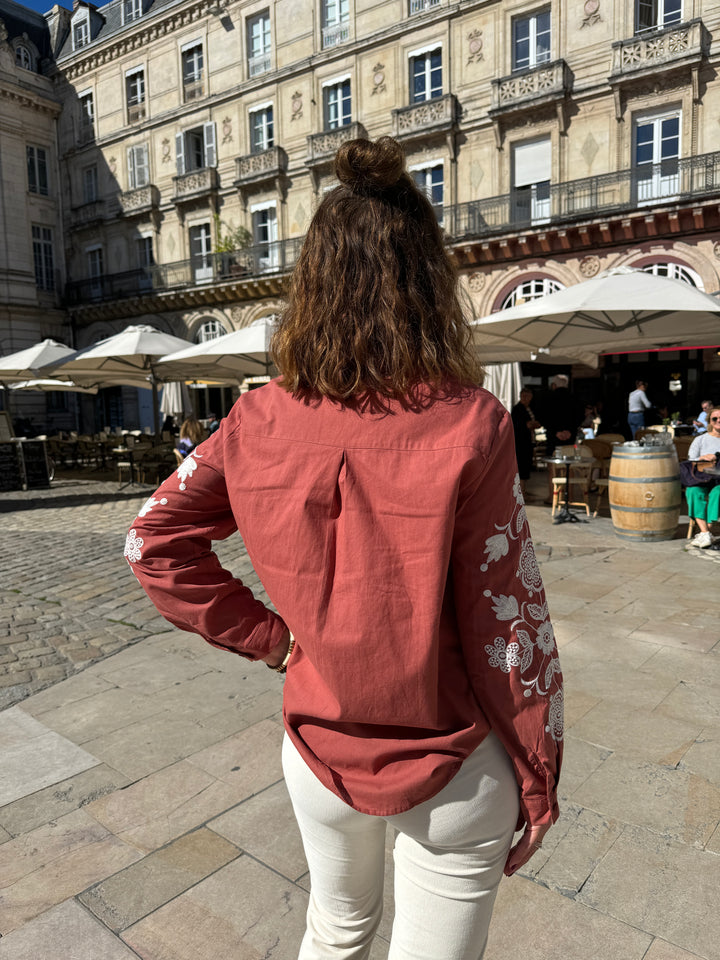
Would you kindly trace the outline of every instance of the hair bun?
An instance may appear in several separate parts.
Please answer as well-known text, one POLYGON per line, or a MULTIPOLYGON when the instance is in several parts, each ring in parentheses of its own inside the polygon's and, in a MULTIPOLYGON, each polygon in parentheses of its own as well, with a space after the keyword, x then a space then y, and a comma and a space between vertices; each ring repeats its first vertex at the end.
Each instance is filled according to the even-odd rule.
POLYGON ((342 144, 337 152, 334 163, 336 175, 339 181, 354 191, 360 193, 371 193, 383 191, 397 183, 404 171, 404 153, 399 143, 390 137, 384 136, 373 142, 366 139, 355 139, 342 144))

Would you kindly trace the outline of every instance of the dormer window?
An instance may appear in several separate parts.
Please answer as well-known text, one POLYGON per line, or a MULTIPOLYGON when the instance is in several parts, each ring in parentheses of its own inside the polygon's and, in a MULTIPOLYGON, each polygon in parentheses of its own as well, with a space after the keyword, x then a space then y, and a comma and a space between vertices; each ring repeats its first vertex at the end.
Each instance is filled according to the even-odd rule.
POLYGON ((21 43, 15 47, 15 55, 16 65, 27 70, 34 70, 34 64, 33 57, 28 47, 21 43))
POLYGON ((89 17, 86 17, 75 21, 73 25, 73 50, 77 50, 90 43, 90 30, 89 17))
POLYGON ((123 0, 122 12, 123 14, 123 24, 127 24, 140 18, 142 14, 142 0, 123 0))

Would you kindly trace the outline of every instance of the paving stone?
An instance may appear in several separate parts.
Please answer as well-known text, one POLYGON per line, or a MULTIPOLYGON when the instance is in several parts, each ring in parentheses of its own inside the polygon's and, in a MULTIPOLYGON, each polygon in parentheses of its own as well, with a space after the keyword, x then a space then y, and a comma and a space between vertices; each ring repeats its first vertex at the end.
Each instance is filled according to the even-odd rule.
POLYGON ((714 686, 708 684, 680 681, 662 702, 657 706, 657 712, 690 723, 720 725, 720 685, 714 686))
POLYGON ((210 821, 208 825, 212 830, 231 841, 237 846, 291 880, 296 880, 307 872, 307 865, 299 832, 284 780, 258 794, 226 813, 210 821), (268 822, 273 824, 272 830, 265 829, 268 822))
MULTIPOLYGON (((701 630, 694 626, 687 626, 669 619, 673 612, 668 604, 663 603, 663 619, 649 619, 647 623, 633 631, 630 635, 631 640, 646 640, 652 643, 683 649, 695 650, 705 652, 712 648, 717 641, 717 635, 711 631, 701 630)), ((652 618, 656 617, 658 606, 656 605, 649 607, 648 617, 652 618)))
POLYGON ((680 765, 681 770, 693 773, 706 779, 720 788, 720 726, 709 726, 704 728, 683 756, 680 765))
POLYGON ((585 741, 575 736, 573 727, 573 733, 566 736, 564 748, 563 766, 559 786, 559 795, 564 798, 572 797, 574 791, 578 789, 593 772, 610 756, 611 752, 607 749, 585 741))
POLYGON ((596 661, 583 666, 577 670, 569 670, 573 689, 592 697, 625 703, 632 703, 639 708, 652 709, 665 699, 676 684, 675 678, 662 678, 640 673, 636 670, 612 661, 596 661))
POLYGON ((680 944, 689 951, 709 960, 717 955, 717 947, 720 940, 720 914, 717 909, 717 894, 720 887, 720 859, 714 854, 672 841, 648 830, 628 827, 593 873, 577 898, 595 909, 599 909, 671 943, 680 944), (677 896, 677 890, 693 891, 690 896, 677 896), (628 870, 628 864, 633 864, 632 875, 628 870))
POLYGON ((121 936, 140 956, 160 960, 216 960, 221 957, 236 960, 261 960, 268 957, 287 958, 295 956, 304 932, 307 895, 297 887, 258 864, 250 857, 242 856, 125 931, 121 936))
POLYGON ((43 723, 79 744, 92 740, 163 711, 164 705, 155 698, 142 696, 117 687, 113 687, 83 699, 43 713, 41 717, 43 723))
POLYGON ((124 944, 74 900, 68 900, 33 919, 23 927, 0 938, 0 960, 50 960, 55 957, 67 960, 136 960, 137 955, 124 944))
POLYGON ((705 958, 700 958, 697 954, 689 952, 675 945, 659 939, 655 939, 644 959, 645 960, 705 960, 705 958))
POLYGON ((269 720, 264 720, 238 734, 189 756, 188 761, 214 776, 238 788, 240 799, 244 799, 282 779, 282 770, 280 756, 283 731, 281 726, 269 720))
POLYGON ((241 855, 241 851, 234 845, 206 828, 202 828, 178 839, 98 884, 78 898, 111 929, 117 932, 125 929, 241 855))
POLYGON ((12 803, 0 807, 0 823, 11 836, 19 836, 85 805, 98 798, 126 786, 130 782, 127 778, 102 763, 83 772, 33 793, 12 803))
POLYGON ((505 960, 522 957, 538 960, 602 960, 615 957, 624 960, 643 960, 653 937, 635 928, 632 922, 623 923, 603 911, 592 909, 520 876, 501 881, 489 934, 488 944, 484 960, 505 960))
POLYGON ((623 755, 642 758, 664 766, 675 766, 692 746, 703 727, 697 723, 686 723, 652 711, 631 708, 616 702, 603 701, 589 711, 573 725, 572 735, 623 755))

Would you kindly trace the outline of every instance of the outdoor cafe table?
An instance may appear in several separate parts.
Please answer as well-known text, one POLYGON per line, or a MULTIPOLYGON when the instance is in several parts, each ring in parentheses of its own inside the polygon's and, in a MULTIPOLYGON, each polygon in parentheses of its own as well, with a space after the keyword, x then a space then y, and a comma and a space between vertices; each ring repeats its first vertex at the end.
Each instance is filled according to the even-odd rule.
POLYGON ((553 457, 545 458, 545 463, 549 465, 561 466, 565 466, 565 498, 560 510, 553 519, 553 523, 557 524, 569 522, 586 522, 586 518, 582 518, 570 510, 569 506, 570 500, 570 475, 573 466, 583 465, 590 467, 593 461, 579 457, 566 457, 553 457))

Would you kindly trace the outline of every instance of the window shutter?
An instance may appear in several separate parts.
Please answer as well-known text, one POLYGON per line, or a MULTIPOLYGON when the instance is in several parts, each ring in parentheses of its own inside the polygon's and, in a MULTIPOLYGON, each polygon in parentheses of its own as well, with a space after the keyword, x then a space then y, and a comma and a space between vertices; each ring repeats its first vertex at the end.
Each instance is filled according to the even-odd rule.
POLYGON ((135 148, 136 152, 136 175, 138 186, 146 186, 149 182, 149 173, 148 150, 147 144, 141 144, 135 148))
POLYGON ((186 167, 185 168, 184 135, 181 133, 177 133, 175 137, 176 155, 176 161, 177 175, 180 176, 184 174, 186 167))
POLYGON ((137 185, 134 158, 134 148, 131 147, 127 149, 128 182, 129 189, 135 189, 137 185))
POLYGON ((550 138, 529 143, 515 145, 513 153, 514 167, 513 186, 517 188, 551 180, 551 143, 550 138))
POLYGON ((215 167, 217 163, 216 138, 216 124, 213 122, 203 124, 204 136, 204 165, 207 167, 215 167))

